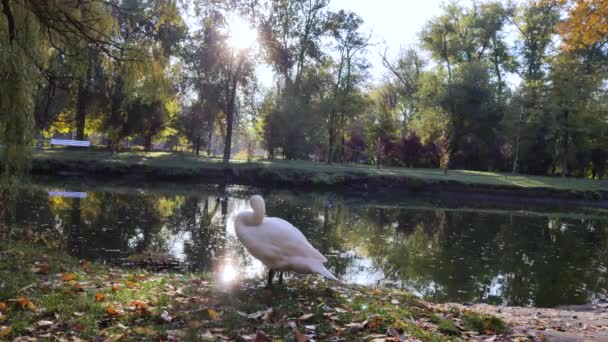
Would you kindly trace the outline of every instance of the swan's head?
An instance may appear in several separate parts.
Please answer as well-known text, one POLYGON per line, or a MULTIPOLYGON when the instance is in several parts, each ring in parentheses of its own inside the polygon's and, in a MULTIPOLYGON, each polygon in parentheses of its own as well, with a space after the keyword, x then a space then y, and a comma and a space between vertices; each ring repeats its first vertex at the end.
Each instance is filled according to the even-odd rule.
POLYGON ((255 195, 250 198, 250 205, 256 215, 259 215, 263 217, 265 214, 265 204, 264 200, 261 196, 257 195, 255 195))

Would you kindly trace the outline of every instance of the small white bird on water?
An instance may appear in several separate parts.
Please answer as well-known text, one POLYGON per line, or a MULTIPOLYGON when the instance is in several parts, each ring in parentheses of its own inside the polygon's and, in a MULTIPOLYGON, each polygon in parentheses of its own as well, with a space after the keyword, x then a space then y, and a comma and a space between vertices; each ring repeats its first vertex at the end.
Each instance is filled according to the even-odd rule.
POLYGON ((283 272, 316 273, 333 280, 338 280, 332 273, 327 270, 323 264, 327 259, 309 243, 305 236, 298 229, 288 222, 280 218, 272 217, 265 217, 265 202, 261 196, 255 195, 250 198, 250 205, 253 211, 243 211, 236 215, 235 222, 235 229, 237 237, 249 252, 269 268, 268 281, 267 287, 272 287, 272 280, 275 272, 280 272, 279 283, 283 280, 283 272))

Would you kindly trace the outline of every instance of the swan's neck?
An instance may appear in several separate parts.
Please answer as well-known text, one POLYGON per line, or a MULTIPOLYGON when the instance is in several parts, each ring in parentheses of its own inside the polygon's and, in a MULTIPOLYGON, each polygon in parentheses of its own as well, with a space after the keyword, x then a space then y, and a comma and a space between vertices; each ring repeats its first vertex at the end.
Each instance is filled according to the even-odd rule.
POLYGON ((246 211, 239 213, 236 219, 238 221, 239 221, 245 225, 250 226, 256 226, 261 224, 264 218, 264 213, 259 211, 246 211))

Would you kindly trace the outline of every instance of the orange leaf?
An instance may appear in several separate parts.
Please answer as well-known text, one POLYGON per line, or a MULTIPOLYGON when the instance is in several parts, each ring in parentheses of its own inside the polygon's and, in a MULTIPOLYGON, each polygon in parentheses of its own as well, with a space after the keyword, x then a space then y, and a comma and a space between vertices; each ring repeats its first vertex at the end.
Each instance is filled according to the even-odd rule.
POLYGON ((0 313, 6 313, 8 311, 8 307, 7 303, 3 302, 0 302, 0 313))
POLYGON ((32 265, 31 270, 34 273, 42 274, 46 274, 49 272, 50 268, 48 264, 46 263, 42 263, 40 264, 32 265))
POLYGON ((36 308, 34 304, 28 299, 24 297, 22 297, 17 301, 17 305, 22 309, 28 309, 33 310, 36 308))
POLYGON ((133 306, 137 309, 145 310, 149 307, 148 306, 145 302, 138 300, 136 300, 131 303, 132 307, 133 306))
POLYGON ((102 293, 97 293, 95 296, 95 301, 100 302, 104 301, 105 299, 105 295, 102 293))
POLYGON ((67 273, 62 276, 62 280, 65 281, 71 281, 77 279, 77 275, 72 273, 67 273))
POLYGON ((293 330, 294 336, 295 334, 296 340, 298 342, 304 342, 308 341, 308 338, 303 334, 296 328, 293 330))
POLYGON ((114 292, 118 291, 120 288, 120 286, 116 284, 114 284, 113 286, 112 284, 111 290, 114 292))
POLYGON ((108 306, 107 308, 106 306, 106 313, 111 316, 117 316, 122 314, 123 313, 117 310, 113 307, 112 306, 108 306))
POLYGON ((88 268, 91 264, 91 262, 89 261, 82 261, 81 266, 84 268, 88 268))

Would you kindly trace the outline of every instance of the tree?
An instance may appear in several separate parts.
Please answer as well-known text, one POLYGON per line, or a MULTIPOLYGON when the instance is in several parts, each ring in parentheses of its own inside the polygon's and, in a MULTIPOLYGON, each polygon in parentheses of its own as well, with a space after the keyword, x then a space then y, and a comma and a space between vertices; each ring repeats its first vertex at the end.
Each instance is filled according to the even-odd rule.
POLYGON ((531 3, 519 8, 518 14, 511 21, 517 29, 521 38, 520 43, 516 45, 517 66, 515 70, 523 79, 521 91, 522 100, 515 112, 515 124, 512 130, 514 153, 512 171, 515 175, 522 166, 530 172, 546 172, 546 161, 548 157, 543 154, 548 153, 542 131, 547 129, 546 117, 541 111, 546 85, 546 79, 547 51, 550 45, 554 32, 554 27, 559 19, 559 15, 556 7, 549 4, 531 3), (529 145, 529 151, 534 151, 534 156, 529 160, 533 165, 520 165, 522 157, 528 159, 528 149, 521 149, 529 145))
POLYGON ((402 134, 403 138, 407 134, 408 124, 419 113, 420 107, 420 91, 423 73, 426 63, 420 54, 414 49, 411 48, 401 52, 395 63, 390 62, 387 57, 385 52, 382 58, 383 65, 392 73, 397 84, 400 100, 403 104, 402 134))
POLYGON ((58 52, 63 54, 63 49, 70 46, 73 41, 85 42, 111 56, 122 47, 111 38, 108 30, 111 22, 110 10, 114 4, 97 1, 83 1, 76 4, 69 1, 55 2, 25 1, 19 4, 4 0, 2 4, 3 10, 0 20, 0 77, 1 81, 0 98, 0 130, 0 162, 3 176, 23 173, 29 165, 28 159, 33 129, 34 98, 38 87, 48 75, 46 65, 50 58, 58 52))
POLYGON ((327 130, 328 138, 327 145, 326 162, 331 163, 334 158, 334 148, 337 135, 341 130, 340 161, 344 160, 345 133, 347 120, 357 112, 360 96, 356 89, 357 84, 361 81, 362 75, 367 67, 366 63, 357 58, 369 44, 369 38, 362 35, 359 30, 364 21, 354 13, 342 10, 330 16, 327 23, 335 42, 339 58, 336 64, 332 89, 328 100, 327 109, 329 113, 327 123, 327 130))
POLYGON ((558 5, 569 13, 566 19, 559 24, 558 31, 563 38, 563 45, 566 50, 574 50, 608 42, 608 2, 600 0, 592 0, 588 1, 582 0, 543 0, 542 2, 547 5, 558 5))

